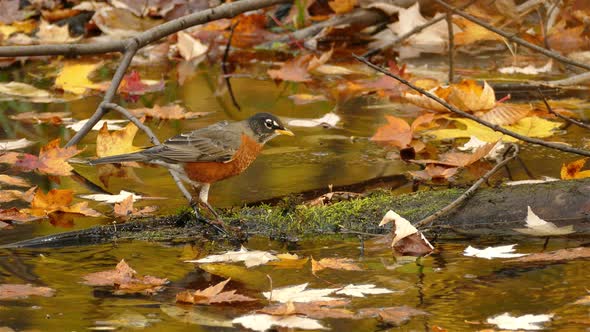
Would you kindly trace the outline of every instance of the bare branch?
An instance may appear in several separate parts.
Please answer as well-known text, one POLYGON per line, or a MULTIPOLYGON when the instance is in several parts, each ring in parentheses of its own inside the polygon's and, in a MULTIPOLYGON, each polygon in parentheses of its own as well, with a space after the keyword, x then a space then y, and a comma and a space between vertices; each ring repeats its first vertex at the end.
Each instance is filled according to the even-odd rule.
POLYGON ((525 40, 498 29, 491 25, 452 6, 441 0, 433 0, 454 13, 499 35, 513 42, 525 47, 533 50, 563 63, 589 70, 590 70, 590 65, 578 62, 557 53, 531 43, 525 40))
POLYGON ((538 92, 544 103, 548 112, 563 120, 567 122, 578 126, 582 128, 589 129, 590 131, 590 125, 563 115, 558 113, 554 111, 543 94, 539 88, 538 92))
POLYGON ((563 144, 554 143, 522 135, 489 122, 481 119, 469 113, 463 111, 448 103, 444 100, 433 94, 388 71, 370 62, 364 58, 353 54, 353 57, 359 61, 364 63, 375 70, 395 79, 405 85, 437 102, 452 112, 472 120, 493 130, 515 138, 526 142, 551 148, 565 152, 586 156, 590 156, 590 151, 573 148, 563 144))
POLYGON ((454 53, 455 49, 454 44, 454 32, 452 18, 452 13, 449 12, 446 16, 447 27, 448 31, 448 58, 449 64, 448 83, 453 83, 454 79, 454 53))
POLYGON ((514 149, 513 154, 509 157, 496 164, 491 170, 487 172, 460 196, 456 199, 440 210, 429 216, 423 219, 414 225, 416 227, 423 227, 431 223, 440 217, 448 213, 458 206, 474 194, 477 189, 485 182, 495 173, 518 155, 519 150, 517 144, 512 144, 509 149, 514 149))

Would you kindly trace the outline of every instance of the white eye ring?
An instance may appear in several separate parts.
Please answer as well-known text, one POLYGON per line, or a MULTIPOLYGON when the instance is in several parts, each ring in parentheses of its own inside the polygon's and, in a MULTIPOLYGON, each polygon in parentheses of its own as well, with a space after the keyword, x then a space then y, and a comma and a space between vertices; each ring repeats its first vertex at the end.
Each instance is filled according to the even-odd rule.
POLYGON ((265 125, 268 129, 272 129, 273 125, 273 120, 269 119, 266 119, 265 121, 265 125))

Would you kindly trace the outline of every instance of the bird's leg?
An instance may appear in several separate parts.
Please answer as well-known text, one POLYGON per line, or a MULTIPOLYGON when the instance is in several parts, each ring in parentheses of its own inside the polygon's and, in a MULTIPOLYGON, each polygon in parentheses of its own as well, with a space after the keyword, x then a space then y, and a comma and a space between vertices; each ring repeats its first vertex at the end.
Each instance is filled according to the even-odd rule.
POLYGON ((203 183, 200 190, 199 194, 199 198, 200 200, 207 208, 213 215, 217 220, 217 222, 221 225, 223 225, 223 221, 219 215, 215 210, 208 202, 208 192, 210 188, 210 184, 208 183, 203 183))

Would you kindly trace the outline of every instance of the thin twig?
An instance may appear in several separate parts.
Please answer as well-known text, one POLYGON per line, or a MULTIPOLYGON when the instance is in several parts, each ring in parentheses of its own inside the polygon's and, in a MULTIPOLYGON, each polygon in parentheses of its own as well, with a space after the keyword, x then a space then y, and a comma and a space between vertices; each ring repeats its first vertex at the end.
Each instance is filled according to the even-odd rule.
POLYGON ((496 164, 492 169, 485 174, 479 179, 469 188, 460 196, 452 202, 440 210, 433 214, 423 219, 414 225, 416 228, 423 227, 431 223, 440 217, 448 213, 472 196, 479 187, 490 178, 493 174, 506 165, 518 155, 519 150, 517 144, 512 144, 508 149, 514 149, 513 154, 509 157, 496 164))
POLYGON ((227 61, 229 56, 229 52, 235 29, 239 23, 239 20, 231 26, 230 32, 227 44, 224 53, 222 63, 222 70, 224 75, 224 79, 230 96, 233 104, 240 112, 241 108, 236 99, 233 91, 228 71, 227 66, 227 61))
MULTIPOLYGON (((407 39, 427 28, 445 19, 446 15, 442 15, 432 19, 421 25, 415 27, 411 30, 399 36, 386 44, 374 49, 368 51, 361 56, 365 57, 369 57, 374 55, 384 50, 392 47, 396 45, 401 43, 407 39)), ((478 0, 472 0, 464 5, 458 8, 465 9, 477 1, 478 0)))
POLYGON ((481 119, 474 115, 463 111, 448 103, 444 100, 433 94, 386 70, 370 62, 366 59, 357 55, 353 54, 353 57, 359 61, 364 63, 370 67, 388 76, 393 78, 420 93, 437 102, 452 112, 472 120, 493 130, 529 143, 543 146, 565 152, 586 156, 590 156, 590 151, 578 149, 561 144, 549 142, 539 139, 529 137, 515 132, 481 119))
POLYGON ((538 92, 545 105, 548 112, 565 121, 583 128, 590 130, 590 125, 555 112, 552 108, 543 94, 539 88, 538 92))
POLYGON ((585 69, 590 71, 590 65, 578 62, 554 52, 526 41, 527 40, 522 39, 497 28, 475 17, 470 15, 459 9, 448 4, 444 1, 440 0, 433 0, 454 13, 499 35, 515 43, 538 52, 546 56, 567 64, 585 69))
POLYGON ((454 32, 452 18, 452 13, 448 12, 446 16, 447 27, 448 31, 448 59, 449 63, 448 84, 452 84, 454 80, 454 48, 455 50, 454 43, 454 32))

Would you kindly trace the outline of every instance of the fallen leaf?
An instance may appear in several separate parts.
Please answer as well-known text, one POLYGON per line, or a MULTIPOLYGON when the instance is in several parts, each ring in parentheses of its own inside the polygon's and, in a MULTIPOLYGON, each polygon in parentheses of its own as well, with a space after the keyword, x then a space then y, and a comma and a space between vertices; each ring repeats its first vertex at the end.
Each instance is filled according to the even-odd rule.
POLYGON ((35 216, 45 216, 55 212, 73 213, 96 217, 101 216, 100 213, 88 207, 88 202, 83 202, 72 204, 73 198, 73 190, 68 190, 52 189, 46 195, 40 188, 35 192, 35 196, 31 202, 31 208, 22 210, 20 212, 29 213, 35 216))
POLYGON ((310 54, 306 54, 294 58, 285 62, 279 69, 269 69, 267 72, 271 79, 276 80, 280 80, 296 82, 308 82, 312 80, 312 79, 308 71, 308 65, 314 55, 310 54))
POLYGON ((582 259, 590 258, 590 247, 579 247, 577 248, 561 249, 549 252, 529 254, 527 257, 517 258, 508 262, 555 262, 566 261, 583 258, 582 259))
POLYGON ((11 96, 20 97, 24 98, 33 102, 51 102, 55 101, 51 97, 49 91, 37 88, 31 85, 25 83, 12 81, 8 83, 0 83, 0 93, 5 94, 11 96))
POLYGON ((550 182, 559 181, 559 179, 543 176, 542 179, 536 180, 530 180, 510 181, 506 182, 503 184, 512 186, 519 185, 526 185, 543 183, 550 182))
POLYGON ((580 179, 590 177, 590 170, 580 171, 585 165, 588 159, 589 158, 582 158, 566 164, 562 165, 560 174, 562 180, 580 179))
POLYGON ((310 259, 307 257, 300 259, 298 255, 294 254, 293 255, 289 254, 277 254, 276 257, 280 260, 276 261, 272 261, 267 264, 271 265, 277 268, 302 268, 310 259))
POLYGON ((440 166, 433 164, 427 164, 424 170, 418 171, 407 171, 414 179, 419 180, 427 181, 432 180, 446 180, 454 176, 458 172, 459 168, 455 167, 448 167, 440 166))
POLYGON ((198 40, 194 38, 189 34, 180 30, 177 34, 178 39, 177 46, 179 53, 185 60, 190 61, 205 55, 209 47, 198 40))
POLYGON ((226 262, 239 262, 243 261, 247 268, 260 265, 265 264, 270 261, 277 260, 278 258, 268 252, 255 250, 253 251, 249 251, 243 247, 238 251, 229 251, 223 254, 217 255, 211 255, 201 259, 195 260, 188 260, 184 262, 193 263, 203 263, 226 262))
POLYGON ((466 19, 458 17, 454 17, 453 22, 461 28, 461 31, 456 32, 454 35, 456 45, 469 45, 481 41, 504 41, 503 37, 481 26, 466 19))
MULTIPOLYGON (((386 75, 381 75, 377 80, 365 81, 359 82, 360 87, 369 91, 375 91, 380 96, 394 98, 401 96, 402 92, 407 91, 408 87, 391 77, 386 75)), ((405 64, 400 67, 395 61, 389 61, 388 64, 389 68, 389 72, 394 74, 407 80, 408 80, 412 77, 406 70, 406 66, 405 64)))
MULTIPOLYGON (((106 123, 111 130, 119 130, 124 128, 118 125, 121 124, 126 123, 129 121, 127 120, 100 120, 90 129, 97 131, 101 129, 105 123, 106 123)), ((77 132, 81 130, 83 126, 87 123, 89 119, 84 119, 86 120, 81 120, 71 124, 67 125, 66 127, 71 129, 77 132)))
POLYGON ((286 121, 288 126, 295 127, 314 127, 318 126, 332 128, 330 127, 335 127, 337 123, 341 120, 340 116, 339 116, 331 112, 326 114, 320 118, 312 119, 294 119, 286 121))
POLYGON ((238 294, 235 294, 236 290, 222 292, 225 286, 231 279, 226 279, 226 280, 203 290, 197 290, 193 292, 189 290, 184 291, 176 294, 176 301, 180 302, 196 304, 204 304, 208 305, 216 303, 230 303, 235 302, 256 301, 256 299, 246 296, 238 294))
POLYGON ((357 315, 357 317, 361 318, 365 318, 372 317, 378 318, 384 322, 397 326, 403 325, 409 321, 413 316, 422 315, 428 315, 427 312, 406 306, 399 306, 397 307, 375 308, 367 308, 361 309, 357 315))
POLYGON ((368 294, 387 294, 394 292, 390 290, 385 288, 375 288, 376 286, 372 284, 366 284, 358 285, 350 284, 335 292, 337 294, 346 295, 354 297, 364 297, 368 294))
POLYGON ((476 149, 472 154, 460 152, 450 152, 440 155, 439 160, 433 160, 429 159, 421 160, 412 160, 412 162, 419 164, 436 164, 449 166, 454 167, 465 167, 470 165, 480 160, 488 155, 492 150, 496 146, 497 142, 488 143, 476 149))
POLYGON ((115 287, 116 293, 134 293, 153 294, 163 289, 163 286, 169 282, 165 277, 163 279, 151 276, 145 276, 138 278, 135 271, 122 259, 117 265, 115 269, 87 274, 83 277, 84 281, 84 284, 92 286, 111 286, 115 287))
POLYGON ((511 125, 528 116, 533 110, 532 105, 528 104, 517 104, 501 103, 497 103, 492 109, 482 114, 478 113, 476 115, 482 120, 498 125, 511 125))
POLYGON ((4 174, 0 174, 0 183, 3 183, 9 185, 21 187, 30 187, 31 185, 27 180, 19 177, 6 175, 4 174))
POLYGON ((561 227, 557 227, 554 223, 548 222, 538 217, 532 210, 529 205, 527 207, 526 228, 518 228, 514 229, 515 231, 526 234, 536 236, 547 236, 564 235, 574 233, 573 225, 570 225, 561 227))
MULTIPOLYGON (((419 107, 440 112, 448 112, 447 108, 436 101, 424 95, 414 91, 410 91, 402 93, 402 97, 405 101, 413 104, 419 107)), ((431 88, 428 92, 446 101, 448 97, 452 91, 452 87, 443 87, 439 86, 437 87, 431 88)))
POLYGON ((133 203, 139 199, 143 199, 141 195, 137 195, 131 192, 128 192, 122 189, 119 194, 115 195, 107 194, 98 194, 84 195, 80 195, 81 198, 102 202, 108 203, 110 204, 119 203, 125 200, 129 197, 133 197, 132 198, 133 203))
POLYGON ((88 63, 68 61, 63 63, 63 65, 54 83, 54 87, 74 94, 81 95, 85 93, 87 89, 95 87, 95 84, 91 82, 88 78, 89 75, 102 65, 102 63, 88 63))
POLYGON ((75 37, 71 37, 69 33, 69 25, 67 24, 60 26, 48 23, 48 22, 42 19, 40 24, 39 29, 36 35, 40 42, 44 44, 51 44, 70 43, 78 41, 83 37, 81 36, 75 37))
POLYGON ((30 146, 34 144, 35 143, 24 138, 16 140, 0 141, 0 153, 3 151, 9 150, 13 150, 22 149, 30 146))
POLYGON ((496 104, 495 94, 493 89, 492 89, 485 80, 482 88, 475 80, 466 79, 459 83, 451 85, 451 91, 448 97, 448 102, 460 109, 464 111, 473 112, 489 110, 493 108, 496 104))
POLYGON ((582 298, 574 302, 574 304, 590 305, 590 295, 587 295, 582 298))
POLYGON ((25 123, 33 124, 48 123, 52 124, 57 125, 61 124, 66 117, 71 114, 68 112, 27 112, 23 113, 20 113, 16 115, 12 115, 9 117, 13 120, 19 121, 25 123))
POLYGON ((265 307, 256 312, 277 316, 298 315, 303 315, 310 318, 317 319, 333 318, 336 319, 351 319, 355 316, 352 311, 342 308, 336 308, 334 307, 349 304, 349 301, 330 301, 326 302, 320 302, 302 303, 296 302, 280 303, 265 307))
POLYGON ((274 326, 295 329, 305 329, 310 330, 327 329, 316 320, 309 318, 294 316, 275 316, 263 314, 252 314, 239 317, 232 320, 232 323, 241 325, 249 329, 257 331, 265 331, 274 326))
POLYGON ((115 217, 118 217, 122 219, 126 219, 130 217, 143 217, 151 214, 157 210, 157 206, 147 206, 142 208, 141 210, 133 207, 133 197, 134 196, 130 195, 121 202, 114 205, 114 213, 115 217))
POLYGON ((5 221, 29 222, 31 221, 40 219, 40 217, 32 216, 28 214, 22 212, 17 209, 18 208, 12 207, 14 208, 6 209, 0 209, 0 220, 5 221))
POLYGON ((96 152, 97 158, 135 152, 141 149, 140 148, 133 146, 133 140, 139 128, 132 123, 127 124, 124 129, 111 132, 109 132, 107 123, 104 123, 97 136, 96 147, 96 152))
POLYGON ((404 120, 400 118, 395 117, 386 115, 385 117, 388 123, 385 125, 378 128, 376 133, 372 136, 370 140, 380 143, 397 147, 401 149, 406 148, 412 140, 413 134, 410 125, 404 120))
POLYGON ((539 324, 551 321, 553 314, 549 314, 535 315, 529 314, 521 316, 513 316, 508 313, 504 313, 487 319, 487 323, 496 325, 499 329, 514 330, 541 330, 545 328, 539 324))
MULTIPOLYGON (((72 168, 68 162, 69 159, 83 151, 78 149, 74 146, 60 148, 59 145, 60 139, 55 139, 40 149, 39 158, 40 165, 37 167, 37 171, 44 174, 64 176, 70 176, 72 168)), ((15 165, 19 166, 19 162, 15 165)))
POLYGON ((193 324, 201 326, 226 327, 230 328, 233 326, 232 322, 225 317, 225 315, 203 311, 202 308, 196 307, 191 307, 175 305, 163 305, 165 304, 159 306, 164 313, 182 323, 189 324, 193 324))
POLYGON ((25 192, 23 192, 16 190, 0 190, 0 202, 4 203, 6 202, 10 202, 15 200, 19 200, 19 199, 30 203, 33 198, 34 192, 35 191, 37 187, 33 187, 25 192))
POLYGON ((357 0, 334 0, 328 2, 329 7, 337 14, 343 14, 352 11, 357 4, 357 0))
POLYGON ((26 298, 30 296, 36 296, 51 297, 55 295, 55 290, 51 288, 47 287, 36 287, 29 284, 0 284, 0 300, 9 300, 26 298))
MULTIPOLYGON (((472 120, 463 118, 452 118, 452 120, 462 125, 464 129, 439 129, 426 132, 438 140, 457 138, 467 138, 474 136, 483 141, 490 142, 495 142, 501 139, 503 142, 516 142, 518 140, 510 136, 504 135, 478 123, 472 120)), ((561 123, 549 121, 538 117, 527 117, 518 121, 516 124, 508 126, 501 126, 504 128, 529 137, 545 138, 554 135, 553 131, 561 127, 561 123)))
POLYGON ((264 297, 272 301, 284 303, 291 302, 301 302, 305 303, 323 301, 333 301, 342 300, 339 298, 327 296, 339 290, 338 288, 330 289, 307 289, 308 283, 298 285, 284 287, 282 288, 274 289, 270 292, 263 292, 264 297))
POLYGON ((187 112, 186 108, 176 104, 172 104, 174 105, 162 106, 156 105, 152 108, 146 108, 130 109, 129 111, 134 115, 139 118, 143 117, 161 119, 165 120, 180 119, 193 119, 201 117, 212 113, 210 112, 187 112))
POLYGON ((514 248, 515 244, 509 245, 494 247, 488 247, 484 249, 479 249, 469 246, 465 249, 464 254, 466 256, 476 257, 488 259, 497 258, 512 258, 525 256, 528 254, 520 254, 514 253, 515 249, 514 248))
POLYGON ((391 243, 391 246, 394 250, 403 255, 419 256, 423 256, 432 252, 434 248, 430 243, 409 221, 390 209, 385 215, 379 225, 382 226, 392 221, 394 222, 394 226, 393 231, 394 237, 391 243))
POLYGON ((312 273, 314 274, 318 272, 327 268, 331 269, 340 270, 356 271, 360 271, 363 269, 353 262, 354 260, 347 258, 327 258, 321 259, 317 261, 312 258, 311 262, 312 268, 312 273))
POLYGON ((322 95, 302 94, 293 94, 295 95, 290 95, 288 98, 292 100, 295 105, 304 105, 308 104, 322 101, 326 101, 328 100, 326 96, 322 95))
POLYGON ((536 67, 532 64, 524 67, 519 67, 515 66, 505 67, 499 68, 498 71, 503 74, 516 74, 533 75, 537 75, 541 73, 546 73, 552 71, 553 61, 549 60, 546 65, 540 67, 536 67))

